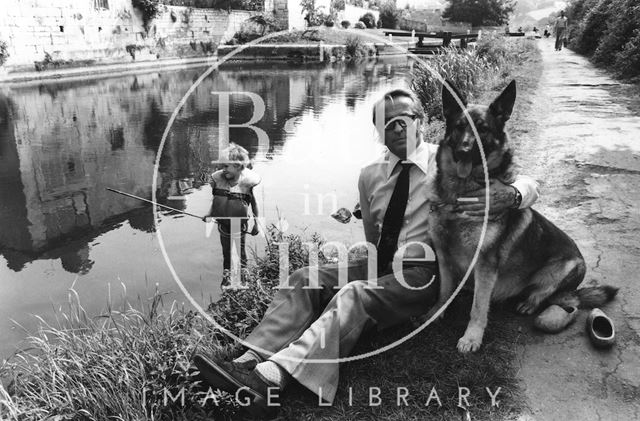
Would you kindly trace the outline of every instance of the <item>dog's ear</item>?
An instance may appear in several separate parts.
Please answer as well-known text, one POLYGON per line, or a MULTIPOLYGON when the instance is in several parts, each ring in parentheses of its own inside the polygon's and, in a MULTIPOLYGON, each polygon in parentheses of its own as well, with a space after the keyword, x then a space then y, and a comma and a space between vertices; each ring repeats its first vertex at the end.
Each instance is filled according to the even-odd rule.
POLYGON ((443 115, 448 122, 450 118, 456 116, 462 112, 462 110, 456 100, 456 97, 459 98, 463 105, 466 107, 467 103, 465 98, 450 80, 445 80, 442 87, 442 103, 443 115))
POLYGON ((490 106, 490 109, 494 116, 495 116, 504 124, 510 117, 512 113, 516 97, 516 81, 512 80, 510 83, 503 91, 493 102, 490 106))

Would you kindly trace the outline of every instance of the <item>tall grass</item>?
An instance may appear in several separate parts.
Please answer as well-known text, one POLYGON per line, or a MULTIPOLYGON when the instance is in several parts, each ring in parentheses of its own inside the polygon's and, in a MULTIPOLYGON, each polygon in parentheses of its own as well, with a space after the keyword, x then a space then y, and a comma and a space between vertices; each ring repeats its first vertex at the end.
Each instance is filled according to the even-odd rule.
POLYGON ((345 41, 345 52, 347 56, 354 58, 361 58, 366 57, 371 55, 375 52, 362 38, 355 36, 348 36, 345 41))
MULTIPOLYGON (((108 305, 106 313, 92 318, 87 316, 76 293, 72 289, 68 310, 58 313, 56 322, 48 322, 41 318, 39 330, 27 338, 25 349, 3 363, 0 374, 10 382, 6 393, 0 397, 0 418, 27 420, 55 419, 66 420, 157 420, 172 419, 183 410, 177 405, 163 406, 165 390, 173 396, 184 388, 185 399, 196 404, 198 383, 194 383, 189 372, 189 362, 202 337, 198 332, 206 332, 209 328, 195 314, 176 307, 175 302, 168 308, 164 308, 162 293, 156 292, 148 303, 141 303, 140 310, 125 301, 119 310, 108 305)), ((207 413, 206 407, 199 412, 207 413)))
POLYGON ((441 84, 439 76, 452 81, 468 101, 472 101, 477 94, 501 84, 509 77, 515 67, 523 64, 531 55, 536 48, 533 40, 513 40, 500 37, 487 37, 479 41, 475 49, 459 49, 453 46, 445 48, 443 53, 435 56, 427 61, 427 67, 418 62, 413 70, 412 88, 417 94, 421 101, 430 122, 442 119, 441 100, 441 84))
MULTIPOLYGON (((25 420, 176 420, 225 419, 235 412, 237 406, 230 395, 214 392, 215 399, 203 388, 190 364, 194 352, 201 351, 223 358, 236 351, 236 344, 227 336, 209 324, 200 314, 178 307, 175 302, 166 302, 168 294, 157 291, 146 303, 140 300, 133 304, 126 299, 126 291, 117 309, 108 298, 106 313, 90 318, 81 305, 78 295, 71 289, 67 308, 57 313, 54 323, 38 317, 39 329, 26 338, 23 350, 2 363, 0 375, 7 387, 0 387, 0 419, 25 420)), ((271 238, 265 254, 249 272, 249 290, 226 290, 219 301, 210 305, 209 312, 223 327, 242 337, 258 323, 270 301, 277 281, 279 252, 275 242, 287 241, 291 244, 289 258, 291 271, 308 264, 308 252, 302 245, 304 241, 320 245, 321 241, 318 236, 285 235, 271 227, 268 232, 271 238)))

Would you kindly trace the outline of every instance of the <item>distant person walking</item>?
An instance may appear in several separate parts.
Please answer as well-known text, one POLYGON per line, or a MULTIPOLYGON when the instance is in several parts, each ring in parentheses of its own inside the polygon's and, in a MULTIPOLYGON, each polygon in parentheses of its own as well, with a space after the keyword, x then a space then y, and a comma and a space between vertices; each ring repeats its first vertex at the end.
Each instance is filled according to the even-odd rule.
POLYGON ((561 11, 559 16, 555 23, 555 32, 556 36, 555 49, 557 52, 562 50, 564 40, 566 39, 568 27, 568 21, 565 15, 564 11, 561 11))

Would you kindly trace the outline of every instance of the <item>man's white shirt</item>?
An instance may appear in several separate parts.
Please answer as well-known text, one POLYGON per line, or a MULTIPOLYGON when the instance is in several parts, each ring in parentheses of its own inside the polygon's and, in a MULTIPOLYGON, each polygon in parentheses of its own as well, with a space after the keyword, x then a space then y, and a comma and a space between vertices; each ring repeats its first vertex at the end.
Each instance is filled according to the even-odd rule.
MULTIPOLYGON (((398 239, 398 247, 414 242, 425 244, 430 244, 427 221, 431 204, 428 199, 429 190, 427 186, 434 178, 437 170, 436 157, 438 145, 422 142, 406 160, 414 164, 410 170, 409 181, 409 194, 403 223, 398 239)), ((366 240, 370 243, 377 245, 381 233, 383 220, 399 174, 402 166, 397 165, 400 159, 387 150, 383 155, 371 163, 362 168, 358 179, 359 198, 366 240)), ((536 181, 526 176, 518 176, 516 180, 512 185, 518 189, 522 195, 521 209, 529 207, 538 199, 538 186, 536 181)), ((426 255, 423 246, 416 244, 408 246, 404 254, 405 259, 422 259, 435 260, 433 251, 428 250, 426 255)))

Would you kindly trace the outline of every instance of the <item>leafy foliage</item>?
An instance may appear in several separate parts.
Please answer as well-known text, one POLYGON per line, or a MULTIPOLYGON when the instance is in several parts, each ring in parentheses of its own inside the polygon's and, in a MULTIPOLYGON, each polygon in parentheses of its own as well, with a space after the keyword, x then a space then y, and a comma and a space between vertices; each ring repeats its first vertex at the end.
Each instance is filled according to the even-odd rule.
POLYGON ((1 66, 5 63, 9 56, 7 43, 4 41, 0 40, 0 66, 1 66))
POLYGON ((515 4, 515 0, 450 0, 448 6, 444 11, 442 16, 460 22, 468 22, 475 26, 481 26, 485 25, 492 26, 497 26, 508 22, 509 16, 514 10, 515 4))
POLYGON ((372 13, 368 12, 361 16, 359 20, 359 21, 364 23, 365 27, 370 29, 376 27, 376 21, 375 17, 372 13))
POLYGON ((632 77, 640 75, 640 13, 640 4, 635 0, 574 0, 569 6, 566 11, 569 23, 570 47, 580 53, 590 56, 596 64, 607 66, 622 77, 632 77))
POLYGON ((346 6, 345 0, 331 0, 331 5, 330 7, 332 11, 341 11, 345 10, 345 6, 346 6))
POLYGON ((592 7, 586 10, 586 14, 581 24, 582 30, 576 38, 575 45, 578 52, 589 55, 594 53, 607 28, 607 21, 609 17, 609 8, 612 0, 600 0, 592 7))
POLYGON ((244 44, 259 38, 267 34, 280 30, 280 27, 274 17, 270 15, 259 14, 249 18, 242 24, 240 29, 235 33, 232 39, 226 43, 230 45, 244 44))
POLYGON ((157 17, 160 13, 160 5, 159 0, 132 0, 132 4, 134 8, 138 9, 142 13, 143 25, 146 31, 148 31, 150 22, 157 17))
POLYGON ((395 29, 397 27, 400 16, 400 11, 396 7, 395 1, 389 0, 380 5, 380 11, 379 22, 383 28, 395 29))
POLYGON ((316 7, 315 0, 301 0, 300 4, 308 22, 309 26, 319 26, 325 24, 330 21, 334 23, 337 16, 337 10, 332 7, 328 14, 323 6, 316 7))

